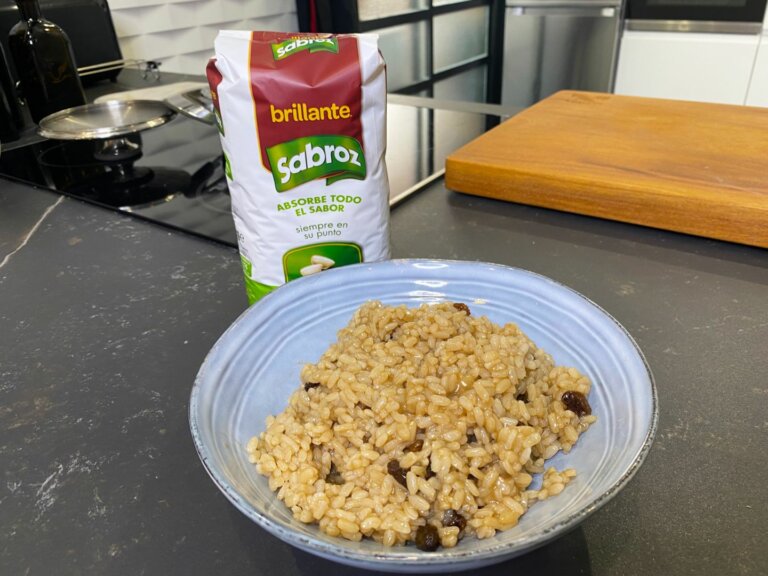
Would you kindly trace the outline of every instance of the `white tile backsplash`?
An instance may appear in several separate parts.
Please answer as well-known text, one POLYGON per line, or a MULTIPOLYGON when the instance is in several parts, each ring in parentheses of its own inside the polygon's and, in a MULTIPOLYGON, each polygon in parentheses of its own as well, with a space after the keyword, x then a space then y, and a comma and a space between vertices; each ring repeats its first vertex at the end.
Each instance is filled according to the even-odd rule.
POLYGON ((220 29, 240 29, 286 31, 296 31, 298 27, 294 1, 288 0, 110 0, 110 9, 123 55, 125 59, 156 60, 162 62, 161 71, 204 75, 206 62, 213 53, 213 40, 220 29))

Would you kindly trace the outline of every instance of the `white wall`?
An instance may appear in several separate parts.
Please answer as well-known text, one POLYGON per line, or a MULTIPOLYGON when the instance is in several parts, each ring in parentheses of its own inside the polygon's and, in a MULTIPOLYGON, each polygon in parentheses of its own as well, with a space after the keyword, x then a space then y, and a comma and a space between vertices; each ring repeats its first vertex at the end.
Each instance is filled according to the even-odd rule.
POLYGON ((723 34, 629 31, 625 31, 622 38, 614 93, 619 94, 743 105, 746 98, 759 41, 758 34, 723 34))
POLYGON ((768 107, 768 35, 763 35, 754 66, 750 85, 746 100, 746 104, 750 106, 768 107))
POLYGON ((156 60, 162 62, 161 71, 203 75, 208 58, 212 55, 214 38, 220 29, 239 29, 285 31, 297 31, 298 27, 294 0, 110 0, 109 5, 124 59, 156 60))

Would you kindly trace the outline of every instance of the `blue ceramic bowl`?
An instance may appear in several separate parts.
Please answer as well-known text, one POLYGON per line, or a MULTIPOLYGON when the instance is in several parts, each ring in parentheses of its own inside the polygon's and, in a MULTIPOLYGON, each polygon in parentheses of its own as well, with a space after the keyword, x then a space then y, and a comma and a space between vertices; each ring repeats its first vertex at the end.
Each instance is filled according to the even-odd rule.
POLYGON ((541 545, 574 527, 618 493, 638 469, 651 446, 657 419, 657 397, 652 375, 636 343, 618 322, 584 296, 545 277, 519 269, 485 263, 429 260, 396 260, 379 263, 355 265, 327 271, 286 284, 246 311, 224 334, 209 353, 197 377, 191 394, 190 425, 197 451, 208 473, 227 498, 242 512, 273 535, 307 552, 354 566, 394 572, 447 572, 471 569, 508 559, 541 545), (568 455, 560 454, 547 462, 557 468, 574 467, 578 475, 561 494, 532 506, 515 527, 486 540, 467 538, 454 548, 425 553, 412 546, 387 548, 372 541, 351 542, 322 534, 316 526, 299 523, 269 489, 267 481, 246 458, 245 443, 263 430, 266 416, 283 411, 290 395, 298 386, 302 364, 316 361, 359 305, 373 298, 387 304, 414 305, 445 300, 468 303, 474 315, 485 315, 498 324, 514 321, 559 364, 574 366, 591 378, 593 385, 589 400, 598 419, 568 455))

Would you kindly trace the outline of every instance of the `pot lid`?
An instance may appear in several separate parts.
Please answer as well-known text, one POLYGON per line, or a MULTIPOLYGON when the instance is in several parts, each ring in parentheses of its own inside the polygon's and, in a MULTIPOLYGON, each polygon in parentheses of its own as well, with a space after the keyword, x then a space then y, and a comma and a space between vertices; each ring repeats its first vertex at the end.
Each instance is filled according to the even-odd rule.
POLYGON ((42 137, 58 140, 83 140, 116 138, 163 125, 175 117, 176 112, 162 102, 149 100, 110 101, 84 105, 62 110, 44 118, 39 122, 38 132, 42 137))

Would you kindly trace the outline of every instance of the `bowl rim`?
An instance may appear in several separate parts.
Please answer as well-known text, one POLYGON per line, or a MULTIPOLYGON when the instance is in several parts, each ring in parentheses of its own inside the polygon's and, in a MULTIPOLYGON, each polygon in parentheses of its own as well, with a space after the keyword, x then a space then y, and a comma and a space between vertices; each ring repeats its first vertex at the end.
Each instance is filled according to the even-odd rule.
MULTIPOLYGON (((574 528, 615 497, 635 475, 647 457, 656 435, 659 415, 658 394, 654 376, 642 350, 626 328, 601 306, 574 289, 545 275, 518 267, 481 261, 428 258, 403 258, 349 265, 337 270, 363 269, 373 267, 398 265, 416 268, 415 264, 425 265, 484 266, 535 277, 574 294, 614 323, 629 341, 642 363, 650 385, 651 417, 643 442, 628 468, 612 485, 587 506, 580 508, 556 524, 515 541, 512 550, 509 542, 500 543, 481 552, 469 550, 464 551, 458 546, 435 553, 417 553, 392 556, 384 546, 381 552, 358 551, 347 545, 357 544, 340 538, 337 543, 328 543, 297 533, 257 510, 225 481, 209 464, 210 454, 201 441, 197 417, 199 395, 210 357, 214 355, 227 337, 254 308, 272 299, 281 287, 270 293, 242 312, 222 334, 207 354, 197 374, 191 390, 188 415, 190 428, 196 451, 204 468, 217 487, 235 507, 261 527, 285 542, 311 553, 345 563, 359 566, 366 565, 372 569, 391 570, 394 563, 399 571, 409 568, 427 568, 433 571, 443 567, 451 571, 461 570, 464 564, 490 564, 499 559, 520 555, 543 545, 574 528)), ((316 281, 312 276, 294 280, 289 284, 296 285, 316 281)), ((324 275, 336 272, 328 269, 324 275)))

